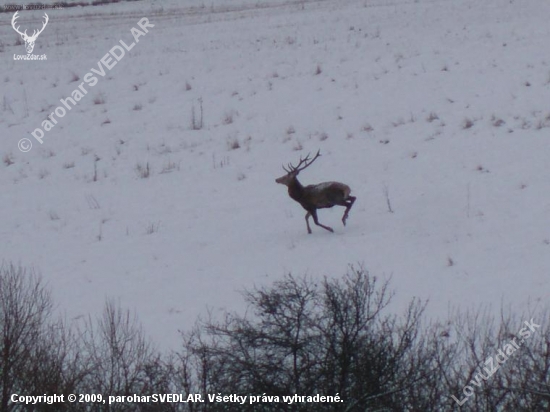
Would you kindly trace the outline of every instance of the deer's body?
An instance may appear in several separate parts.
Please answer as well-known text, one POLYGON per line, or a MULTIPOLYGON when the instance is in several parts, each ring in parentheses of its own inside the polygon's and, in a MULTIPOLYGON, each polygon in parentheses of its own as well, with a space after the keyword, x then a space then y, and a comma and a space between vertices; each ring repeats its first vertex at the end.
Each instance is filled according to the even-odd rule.
POLYGON ((317 209, 330 208, 334 206, 342 206, 347 208, 342 218, 342 221, 345 227, 349 212, 356 198, 350 195, 351 190, 348 185, 338 182, 325 182, 317 184, 304 186, 298 181, 297 176, 299 172, 307 167, 320 156, 319 151, 313 160, 309 161, 309 154, 305 159, 301 159, 299 164, 296 168, 289 164, 289 169, 284 168, 287 174, 277 179, 276 182, 287 186, 289 195, 294 200, 298 202, 307 212, 305 217, 308 233, 312 234, 309 222, 309 216, 313 217, 314 223, 319 226, 333 233, 333 229, 318 222, 317 209), (300 168, 301 164, 306 165, 300 168))
POLYGON ((347 185, 337 182, 325 182, 317 184, 305 186, 302 186, 296 178, 296 184, 289 186, 288 189, 289 196, 294 200, 301 204, 304 209, 309 210, 313 204, 316 209, 330 208, 348 199, 350 194, 351 190, 347 185))

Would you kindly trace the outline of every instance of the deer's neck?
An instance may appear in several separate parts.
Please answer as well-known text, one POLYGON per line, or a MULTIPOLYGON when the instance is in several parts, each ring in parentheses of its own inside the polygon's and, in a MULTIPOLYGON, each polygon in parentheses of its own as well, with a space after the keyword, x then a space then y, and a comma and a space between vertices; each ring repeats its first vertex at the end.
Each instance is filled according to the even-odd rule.
POLYGON ((297 179, 294 179, 288 186, 288 192, 290 197, 295 200, 299 202, 302 198, 304 193, 304 188, 301 184, 297 179))

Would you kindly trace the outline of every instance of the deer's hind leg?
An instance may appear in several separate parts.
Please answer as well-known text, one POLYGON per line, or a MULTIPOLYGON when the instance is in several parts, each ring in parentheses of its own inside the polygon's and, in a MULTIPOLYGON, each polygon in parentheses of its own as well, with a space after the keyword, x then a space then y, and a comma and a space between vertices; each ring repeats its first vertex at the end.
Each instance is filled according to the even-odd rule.
POLYGON ((343 226, 344 224, 345 227, 347 218, 348 218, 349 212, 354 203, 356 199, 357 198, 353 196, 349 196, 346 200, 345 202, 341 205, 346 207, 346 209, 342 218, 343 226))

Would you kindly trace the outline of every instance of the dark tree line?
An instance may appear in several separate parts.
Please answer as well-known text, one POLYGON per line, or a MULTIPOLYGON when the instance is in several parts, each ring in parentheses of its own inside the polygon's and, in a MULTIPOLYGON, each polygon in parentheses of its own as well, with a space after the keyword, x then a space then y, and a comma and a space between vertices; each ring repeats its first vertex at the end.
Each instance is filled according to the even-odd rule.
POLYGON ((87 318, 78 328, 53 317, 51 295, 35 272, 13 265, 3 265, 0 269, 0 412, 23 411, 171 412, 264 411, 300 412, 431 411, 550 411, 550 341, 549 312, 545 309, 519 315, 504 310, 497 319, 487 311, 455 312, 445 323, 426 323, 423 314, 426 304, 414 298, 401 316, 391 313, 388 307, 393 295, 388 282, 381 282, 360 267, 351 267, 341 279, 287 276, 270 286, 243 292, 249 309, 246 314, 227 313, 223 318, 198 321, 193 329, 182 334, 182 346, 171 354, 159 353, 145 337, 138 320, 109 300, 100 319, 87 318), (60 394, 149 395, 156 393, 201 394, 205 403, 67 403, 26 405, 10 401, 13 393, 28 395, 60 394), (245 404, 210 402, 206 394, 279 397, 279 402, 245 404), (294 394, 338 396, 342 401, 329 403, 283 402, 283 397, 294 394))

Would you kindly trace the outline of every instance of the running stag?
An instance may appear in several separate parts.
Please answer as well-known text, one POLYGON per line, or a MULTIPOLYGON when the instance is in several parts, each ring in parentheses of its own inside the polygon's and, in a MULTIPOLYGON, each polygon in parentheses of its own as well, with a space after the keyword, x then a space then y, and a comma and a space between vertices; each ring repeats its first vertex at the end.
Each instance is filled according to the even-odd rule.
POLYGON ((345 184, 337 182, 326 182, 313 185, 303 186, 297 179, 299 172, 310 166, 320 155, 320 149, 312 160, 308 154, 305 159, 300 158, 299 164, 295 167, 289 163, 288 168, 282 167, 287 174, 277 179, 276 182, 287 186, 289 196, 300 204, 307 212, 305 216, 308 233, 312 233, 309 223, 309 217, 312 216, 315 224, 333 233, 332 228, 319 223, 317 215, 317 209, 330 208, 336 205, 346 207, 342 220, 345 227, 349 212, 357 197, 350 196, 351 188, 345 184))

